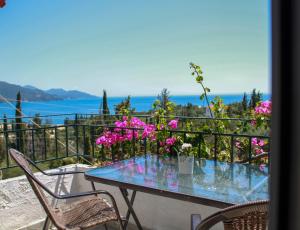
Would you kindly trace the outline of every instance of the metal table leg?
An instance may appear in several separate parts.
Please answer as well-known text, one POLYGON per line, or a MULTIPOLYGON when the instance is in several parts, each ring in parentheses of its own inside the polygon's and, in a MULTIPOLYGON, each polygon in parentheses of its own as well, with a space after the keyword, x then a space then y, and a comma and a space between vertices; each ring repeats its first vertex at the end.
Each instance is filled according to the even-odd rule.
POLYGON ((134 198, 135 200, 136 191, 133 191, 133 192, 132 196, 130 200, 128 198, 128 193, 127 189, 121 188, 119 188, 124 199, 128 207, 128 210, 126 216, 126 223, 124 224, 125 230, 126 228, 131 214, 139 230, 143 230, 143 229, 135 212, 133 208, 134 198))
MULTIPOLYGON (((128 210, 126 214, 126 221, 124 225, 125 230, 126 229, 130 216, 131 213, 129 209, 128 210)), ((135 200, 136 192, 137 191, 133 191, 130 201, 131 206, 133 206, 134 200, 135 200)), ((126 194, 128 197, 128 193, 126 190, 126 194)))

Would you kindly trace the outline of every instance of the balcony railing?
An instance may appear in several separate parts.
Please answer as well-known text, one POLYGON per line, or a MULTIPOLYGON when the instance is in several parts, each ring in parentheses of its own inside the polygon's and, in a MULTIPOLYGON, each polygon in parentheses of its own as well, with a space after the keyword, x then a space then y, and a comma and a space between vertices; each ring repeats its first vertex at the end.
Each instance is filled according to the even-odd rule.
MULTIPOLYGON (((138 155, 146 154, 148 152, 155 153, 159 153, 160 145, 158 141, 150 141, 146 138, 142 139, 137 139, 133 137, 131 141, 107 148, 96 145, 96 138, 100 136, 104 130, 113 130, 115 127, 113 122, 122 117, 118 115, 77 114, 62 114, 58 115, 33 117, 22 117, 22 129, 16 129, 15 118, 8 118, 6 130, 3 127, 3 118, 2 121, 2 128, 0 131, 0 169, 6 169, 16 167, 9 158, 8 153, 8 148, 16 148, 23 152, 33 160, 38 163, 73 157, 90 161, 94 159, 98 159, 102 161, 115 161, 138 155)), ((250 119, 230 118, 216 119, 204 117, 186 117, 178 116, 179 124, 178 129, 168 131, 169 137, 174 135, 181 136, 184 142, 188 142, 197 148, 197 157, 202 157, 232 162, 237 161, 250 163, 259 161, 252 145, 252 140, 255 138, 262 140, 266 143, 263 147, 263 156, 267 158, 264 162, 269 163, 268 159, 270 152, 270 136, 253 132, 249 134, 241 132, 236 134, 233 130, 238 126, 252 121, 250 119), (214 131, 198 131, 199 127, 212 125, 217 120, 227 121, 229 133, 222 133, 214 131), (191 121, 193 124, 187 131, 186 127, 191 121), (237 142, 243 143, 243 146, 237 146, 237 142)), ((135 115, 148 123, 155 123, 156 119, 148 115, 135 115)), ((132 132, 141 132, 141 129, 134 128, 122 128, 122 134, 127 129, 132 130, 132 132)))

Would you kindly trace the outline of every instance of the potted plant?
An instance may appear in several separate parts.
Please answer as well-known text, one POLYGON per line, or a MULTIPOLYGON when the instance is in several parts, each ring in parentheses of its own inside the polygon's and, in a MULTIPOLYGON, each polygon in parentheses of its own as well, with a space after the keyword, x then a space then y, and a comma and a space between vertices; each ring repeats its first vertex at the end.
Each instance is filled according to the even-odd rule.
POLYGON ((177 152, 178 156, 178 162, 179 174, 193 174, 194 164, 194 155, 192 145, 188 143, 183 143, 180 150, 177 152))

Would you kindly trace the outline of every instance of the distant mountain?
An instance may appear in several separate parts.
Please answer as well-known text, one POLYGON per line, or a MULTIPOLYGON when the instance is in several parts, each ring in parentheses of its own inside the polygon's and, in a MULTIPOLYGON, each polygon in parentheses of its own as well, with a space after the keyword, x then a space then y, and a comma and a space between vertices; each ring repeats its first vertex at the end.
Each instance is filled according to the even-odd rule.
POLYGON ((22 100, 27 101, 48 101, 53 100, 76 99, 94 99, 99 98, 95 96, 87 93, 75 90, 66 90, 59 88, 55 89, 43 90, 37 88, 37 87, 29 85, 22 86, 14 84, 12 84, 2 81, 0 81, 0 101, 4 101, 2 97, 6 98, 10 100, 16 100, 16 96, 19 91, 21 92, 22 100))
POLYGON ((0 97, 0 101, 3 101, 3 97, 8 99, 11 100, 16 100, 16 96, 19 91, 21 92, 22 100, 27 101, 43 101, 58 100, 62 100, 63 98, 56 95, 52 95, 34 87, 23 87, 19 85, 13 84, 8 83, 3 81, 0 81, 0 94, 2 97, 0 97))
POLYGON ((36 90, 41 90, 36 87, 30 85, 26 85, 22 87, 24 87, 24 88, 36 90))
POLYGON ((53 88, 55 89, 50 89, 45 91, 46 93, 60 97, 64 98, 65 99, 94 99, 99 98, 99 97, 83 92, 75 90, 65 90, 61 88, 53 88))

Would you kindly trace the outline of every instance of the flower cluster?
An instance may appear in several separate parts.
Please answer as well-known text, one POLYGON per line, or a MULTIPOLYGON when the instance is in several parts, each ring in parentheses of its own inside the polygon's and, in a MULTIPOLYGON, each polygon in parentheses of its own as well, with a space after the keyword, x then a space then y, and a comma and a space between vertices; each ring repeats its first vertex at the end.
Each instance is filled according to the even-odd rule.
POLYGON ((172 129, 176 129, 178 126, 178 120, 171 120, 168 124, 168 126, 172 129))
POLYGON ((269 116, 271 113, 272 108, 272 104, 270 100, 269 102, 268 100, 260 103, 259 104, 259 105, 255 107, 255 114, 258 115, 264 115, 269 116))
POLYGON ((263 147, 264 147, 266 143, 265 144, 264 140, 256 138, 252 138, 252 141, 251 142, 254 149, 255 154, 258 155, 264 153, 263 147))
POLYGON ((168 137, 170 138, 166 138, 165 140, 159 142, 160 147, 162 148, 164 152, 170 153, 171 152, 171 148, 176 144, 177 140, 177 138, 175 137, 168 137))
POLYGON ((254 118, 251 122, 251 125, 254 126, 259 127, 263 125, 267 126, 266 120, 267 122, 269 117, 270 118, 272 110, 272 102, 267 100, 267 101, 260 102, 255 108, 254 111, 255 120, 254 118))
POLYGON ((181 147, 181 149, 180 153, 182 153, 184 155, 188 156, 192 154, 193 147, 192 144, 188 143, 183 143, 181 147))
MULTIPOLYGON (((144 139, 148 138, 152 141, 155 141, 157 139, 156 126, 152 124, 147 124, 138 118, 133 116, 130 120, 127 116, 123 116, 122 120, 115 121, 115 128, 111 131, 106 129, 98 139, 97 137, 96 144, 101 145, 108 148, 115 144, 121 143, 126 141, 130 141, 134 139, 144 139)), ((169 128, 174 129, 178 128, 178 120, 171 120, 168 124, 169 128)), ((168 138, 164 143, 164 145, 171 146, 175 144, 176 139, 168 138)))

